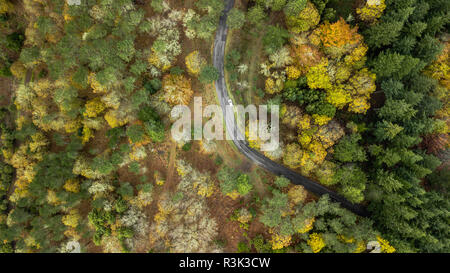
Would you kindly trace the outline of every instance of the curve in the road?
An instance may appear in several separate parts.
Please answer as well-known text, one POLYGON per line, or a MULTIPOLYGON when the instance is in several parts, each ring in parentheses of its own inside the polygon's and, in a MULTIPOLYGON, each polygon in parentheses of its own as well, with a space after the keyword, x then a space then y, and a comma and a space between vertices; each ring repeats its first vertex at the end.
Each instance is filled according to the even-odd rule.
POLYGON ((216 90, 221 106, 225 120, 227 132, 231 137, 238 150, 255 163, 273 173, 277 175, 281 175, 289 179, 292 183, 304 186, 306 190, 320 196, 326 194, 330 196, 330 199, 341 204, 341 206, 361 216, 367 216, 367 212, 362 205, 354 204, 335 192, 309 179, 290 169, 271 160, 255 150, 249 147, 247 142, 243 138, 241 133, 237 128, 235 121, 234 113, 230 111, 228 106, 229 97, 225 81, 224 72, 224 60, 225 48, 228 31, 226 21, 228 13, 234 5, 234 0, 224 0, 225 4, 225 9, 223 15, 221 16, 215 39, 213 55, 213 63, 219 72, 219 78, 215 83, 216 90))

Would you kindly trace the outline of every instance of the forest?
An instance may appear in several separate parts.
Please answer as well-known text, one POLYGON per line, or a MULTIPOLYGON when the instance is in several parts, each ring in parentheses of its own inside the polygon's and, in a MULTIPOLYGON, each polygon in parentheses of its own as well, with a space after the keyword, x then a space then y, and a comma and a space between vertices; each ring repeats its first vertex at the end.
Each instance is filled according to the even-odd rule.
MULTIPOLYGON (((0 0, 0 253, 72 252, 74 243, 87 253, 184 253, 188 252, 287 253, 450 253, 450 174, 449 170, 450 82, 450 0, 235 0, 232 10, 227 11, 225 0, 0 0), (235 104, 276 106, 280 109, 280 145, 277 150, 261 152, 268 158, 335 192, 350 202, 364 207, 369 215, 360 216, 342 207, 327 195, 318 196, 283 176, 278 176, 255 164, 227 140, 174 140, 170 130, 179 114, 172 111, 177 104, 193 108, 194 97, 201 97, 206 104, 220 104, 215 83, 220 77, 224 77, 230 97, 235 104), (225 13, 228 30, 224 60, 224 75, 214 64, 213 51, 220 18, 225 13)), ((246 135, 249 147, 259 151, 264 139, 250 140, 247 126, 246 135)))

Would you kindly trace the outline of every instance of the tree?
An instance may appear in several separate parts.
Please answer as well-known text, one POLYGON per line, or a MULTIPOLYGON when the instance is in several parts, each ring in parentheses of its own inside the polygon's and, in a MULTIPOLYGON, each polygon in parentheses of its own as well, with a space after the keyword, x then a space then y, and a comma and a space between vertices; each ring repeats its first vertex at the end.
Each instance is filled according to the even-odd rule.
POLYGON ((14 9, 14 6, 10 1, 6 0, 1 0, 0 3, 0 14, 4 14, 10 12, 14 9))
POLYGON ((76 228, 78 225, 81 217, 76 209, 72 209, 68 214, 62 217, 62 221, 64 224, 65 225, 74 228, 76 228))
POLYGON ((363 6, 356 9, 356 12, 360 19, 367 22, 372 23, 377 20, 381 16, 384 11, 386 7, 385 0, 381 0, 379 1, 366 1, 363 6))
POLYGON ((165 130, 164 126, 160 121, 154 120, 149 120, 144 123, 144 126, 147 134, 153 142, 163 142, 165 137, 165 130))
POLYGON ((208 84, 213 83, 213 82, 218 80, 219 78, 219 73, 217 69, 213 66, 207 65, 202 68, 199 75, 199 81, 204 84, 208 84))
POLYGON ((138 124, 135 124, 128 127, 126 133, 132 143, 137 143, 143 140, 145 133, 143 126, 138 124))
POLYGON ((301 159, 303 155, 303 151, 301 149, 300 145, 299 145, 295 143, 291 143, 286 146, 283 157, 283 163, 287 166, 294 169, 300 167, 301 159))
POLYGON ((298 213, 293 220, 295 226, 297 225, 296 229, 303 229, 305 225, 310 227, 306 232, 311 232, 303 237, 306 242, 298 245, 299 248, 305 252, 321 251, 322 252, 352 253, 364 251, 368 242, 376 239, 378 234, 372 227, 372 222, 366 218, 361 218, 347 210, 340 207, 337 203, 331 202, 328 195, 322 195, 318 201, 309 202, 301 206, 298 213))
POLYGON ((169 74, 165 76, 164 75, 162 83, 162 87, 164 91, 164 98, 166 102, 172 105, 187 105, 190 101, 194 92, 191 88, 191 81, 182 75, 169 74))
POLYGON ((364 200, 364 196, 363 191, 365 190, 367 181, 367 177, 363 171, 359 168, 354 166, 349 165, 345 165, 337 170, 333 177, 334 183, 340 184, 341 186, 340 190, 341 194, 349 200, 354 203, 359 203, 364 200))
POLYGON ((246 242, 239 242, 238 244, 237 253, 250 253, 251 251, 250 246, 248 246, 246 242))
POLYGON ((329 1, 330 0, 311 0, 311 4, 312 2, 316 8, 317 8, 320 14, 322 14, 324 12, 329 1))
POLYGON ((274 184, 281 188, 285 188, 286 187, 290 184, 290 180, 286 178, 283 176, 279 176, 275 179, 274 183, 276 183, 274 184))
POLYGON ((387 45, 395 41, 398 37, 404 25, 404 23, 400 21, 385 21, 378 23, 371 27, 366 30, 363 34, 366 42, 370 47, 377 48, 387 45))
POLYGON ((263 37, 263 42, 266 54, 272 54, 281 48, 286 42, 289 37, 290 36, 288 31, 281 27, 277 26, 269 25, 263 37))
POLYGON ((317 253, 321 251, 326 245, 322 235, 321 234, 313 233, 309 235, 309 239, 307 242, 308 244, 311 248, 313 253, 317 253))
POLYGON ((236 188, 240 195, 244 196, 246 195, 252 190, 253 186, 250 184, 249 177, 247 174, 242 174, 237 178, 236 188))
POLYGON ((349 52, 362 42, 362 36, 357 33, 358 29, 357 26, 353 28, 348 24, 341 18, 337 22, 330 24, 328 21, 320 25, 320 36, 322 43, 325 48, 325 52, 331 55, 331 56, 338 57, 345 53, 349 52))
POLYGON ((273 190, 273 197, 268 199, 263 205, 261 209, 262 213, 260 217, 261 222, 268 227, 273 228, 281 224, 282 222, 282 211, 286 210, 288 206, 288 199, 287 195, 276 190, 273 190))
POLYGON ((419 62, 419 59, 414 58, 410 56, 407 56, 396 53, 382 51, 377 57, 377 58, 372 61, 371 66, 373 67, 373 71, 377 74, 378 77, 382 78, 394 77, 400 79, 407 75, 419 62))
POLYGON ((120 187, 117 189, 117 193, 121 195, 123 199, 124 198, 129 198, 133 196, 134 194, 134 190, 130 183, 126 182, 121 182, 120 187))
POLYGON ((210 212, 206 203, 206 197, 209 194, 202 194, 198 191, 201 183, 210 180, 209 176, 198 171, 192 168, 186 161, 177 160, 177 171, 181 176, 181 180, 173 194, 164 193, 159 199, 158 206, 159 211, 156 214, 154 223, 149 230, 151 238, 150 243, 159 251, 166 249, 166 245, 161 241, 164 236, 170 243, 172 252, 186 252, 197 251, 201 252, 211 249, 212 242, 217 235, 217 225, 214 219, 210 216, 210 212))
MULTIPOLYGON (((156 78, 155 79, 147 80, 147 78, 144 82, 144 87, 147 91, 148 93, 152 95, 154 94, 162 88, 162 84, 160 80, 156 78)), ((133 87, 132 89, 134 89, 133 87)))
POLYGON ((286 4, 286 0, 255 0, 256 3, 266 8, 267 9, 271 9, 274 11, 281 11, 286 4))
POLYGON ((195 29, 198 37, 204 39, 209 39, 213 33, 216 29, 221 15, 224 8, 224 2, 219 0, 200 0, 195 3, 196 7, 201 10, 207 12, 207 14, 199 18, 192 17, 194 19, 187 23, 191 28, 195 29))
POLYGON ((264 237, 260 234, 256 236, 251 240, 251 243, 255 248, 257 252, 258 253, 270 253, 271 249, 271 247, 269 243, 265 242, 264 237))
POLYGON ((257 26, 259 26, 262 22, 266 16, 266 15, 263 8, 259 5, 256 5, 249 9, 249 10, 247 14, 247 18, 248 22, 257 26))
POLYGON ((138 114, 139 119, 144 122, 143 127, 144 125, 145 132, 150 138, 153 141, 158 142, 162 142, 164 139, 165 135, 164 126, 160 119, 159 115, 158 114, 152 107, 148 106, 143 106, 145 107, 142 107, 138 114))
POLYGON ((6 36, 6 43, 5 47, 18 53, 19 53, 23 45, 25 38, 24 34, 22 32, 18 31, 16 31, 6 36))
POLYGON ((290 64, 291 64, 293 60, 292 59, 289 53, 289 49, 287 47, 283 47, 281 48, 270 55, 269 58, 270 62, 271 62, 273 67, 276 68, 281 68, 285 67, 290 64))
POLYGON ((367 160, 367 158, 363 147, 359 146, 358 142, 363 138, 358 134, 352 134, 341 139, 339 143, 334 147, 334 155, 333 153, 334 158, 342 162, 362 162, 367 160))
POLYGON ((306 76, 307 78, 308 86, 312 89, 323 89, 330 90, 332 89, 332 85, 331 80, 328 74, 327 68, 328 64, 328 60, 324 59, 318 64, 310 68, 306 76))
POLYGON ((376 126, 377 127, 374 132, 374 134, 379 141, 390 140, 391 140, 401 132, 404 128, 400 126, 397 124, 384 120, 382 122, 378 122, 376 126))
POLYGON ((167 4, 164 0, 152 0, 150 5, 156 12, 161 13, 168 9, 169 8, 167 4))
POLYGON ((198 51, 194 51, 192 52, 186 56, 185 61, 188 72, 193 75, 198 75, 200 72, 202 68, 206 63, 206 60, 202 57, 198 51))
POLYGON ((236 8, 234 8, 229 11, 227 21, 227 26, 232 29, 239 29, 244 25, 246 16, 244 12, 236 8))
POLYGON ((137 162, 134 162, 130 163, 129 167, 129 171, 137 175, 138 174, 139 174, 141 168, 139 163, 137 162))
POLYGON ((90 118, 93 118, 99 115, 105 109, 105 105, 104 104, 98 96, 97 98, 87 101, 86 105, 85 106, 85 113, 84 111, 83 115, 90 118))
POLYGON ((117 53, 120 58, 126 62, 130 62, 130 61, 133 57, 135 53, 134 41, 130 39, 125 39, 127 40, 122 40, 120 41, 116 44, 117 48, 117 53))
POLYGON ((307 0, 290 0, 286 5, 284 8, 284 13, 288 16, 295 16, 299 14, 307 5, 307 0))
POLYGON ((291 204, 295 206, 305 201, 305 200, 307 196, 307 192, 303 186, 299 185, 294 185, 293 187, 289 189, 288 194, 289 199, 291 204))
POLYGON ((152 107, 148 106, 144 106, 139 110, 138 115, 139 120, 144 121, 142 122, 153 120, 159 120, 159 116, 158 114, 152 107))
POLYGON ((336 168, 336 164, 332 162, 328 161, 324 161, 324 162, 320 167, 315 170, 315 174, 321 184, 323 184, 327 186, 334 184, 333 176, 335 172, 336 168))
POLYGON ((221 182, 220 187, 222 193, 226 195, 232 197, 230 198, 235 199, 239 196, 245 196, 250 192, 253 187, 249 180, 249 176, 245 174, 241 174, 229 167, 226 166, 219 170, 217 175, 220 182, 221 182))
POLYGON ((308 72, 309 68, 314 66, 321 62, 322 57, 323 59, 323 54, 315 47, 310 45, 306 45, 302 44, 303 45, 291 45, 291 55, 294 60, 294 64, 300 71, 302 76, 308 72))
POLYGON ((298 1, 299 7, 292 8, 290 5, 287 12, 290 14, 286 14, 286 24, 291 32, 298 33, 302 32, 307 31, 314 27, 318 24, 320 20, 320 16, 318 11, 312 3, 308 2, 302 10, 301 7, 302 3, 298 1), (301 10, 297 14, 290 15, 297 10, 301 10))
POLYGON ((407 103, 403 100, 388 100, 382 108, 380 109, 379 116, 385 120, 394 122, 397 121, 405 121, 412 118, 412 117, 416 115, 417 111, 413 106, 407 103))

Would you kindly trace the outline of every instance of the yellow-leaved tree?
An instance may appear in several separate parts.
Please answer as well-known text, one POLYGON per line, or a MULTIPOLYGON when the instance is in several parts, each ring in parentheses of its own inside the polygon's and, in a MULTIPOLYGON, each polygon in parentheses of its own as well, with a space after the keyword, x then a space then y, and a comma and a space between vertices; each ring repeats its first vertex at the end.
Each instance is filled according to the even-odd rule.
POLYGON ((185 61, 186 67, 189 73, 196 76, 200 73, 201 68, 206 64, 206 61, 200 54, 198 50, 192 52, 186 56, 185 61))
POLYGON ((372 23, 376 22, 378 18, 380 18, 384 11, 386 7, 385 0, 366 0, 361 7, 357 8, 356 12, 359 18, 363 21, 367 22, 372 23))
POLYGON ((0 14, 4 14, 10 12, 14 9, 14 6, 10 1, 6 0, 0 0, 0 14))
POLYGON ((182 75, 168 74, 163 77, 162 83, 164 94, 164 100, 168 103, 172 105, 187 105, 190 101, 194 92, 191 88, 191 80, 182 75))

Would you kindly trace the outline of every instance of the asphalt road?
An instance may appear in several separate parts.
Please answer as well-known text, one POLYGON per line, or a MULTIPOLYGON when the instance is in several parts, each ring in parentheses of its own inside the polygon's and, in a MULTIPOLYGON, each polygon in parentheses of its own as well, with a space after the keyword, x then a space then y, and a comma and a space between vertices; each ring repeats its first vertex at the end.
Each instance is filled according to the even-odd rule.
POLYGON ((231 136, 232 140, 239 151, 256 164, 279 176, 281 175, 289 179, 292 183, 301 185, 307 190, 315 194, 320 196, 325 194, 329 195, 331 200, 340 203, 341 206, 361 216, 367 216, 367 212, 363 206, 352 203, 340 195, 316 182, 309 179, 290 169, 271 160, 255 150, 249 147, 242 134, 238 129, 235 120, 234 113, 225 106, 229 105, 230 98, 228 94, 224 76, 224 60, 225 48, 228 31, 226 24, 226 20, 228 13, 234 5, 234 0, 224 0, 225 4, 225 9, 220 21, 216 34, 213 55, 213 63, 219 72, 219 79, 215 82, 216 92, 222 108, 228 134, 231 136))

